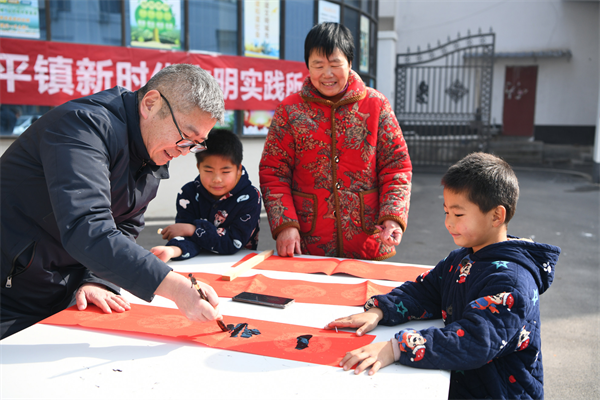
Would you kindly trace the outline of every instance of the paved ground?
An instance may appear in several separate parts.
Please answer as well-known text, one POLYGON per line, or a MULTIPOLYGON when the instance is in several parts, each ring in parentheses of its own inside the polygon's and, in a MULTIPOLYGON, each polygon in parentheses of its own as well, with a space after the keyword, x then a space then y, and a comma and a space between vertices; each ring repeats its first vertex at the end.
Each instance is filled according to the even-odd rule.
MULTIPOLYGON (((591 184, 589 178, 582 173, 544 169, 514 168, 520 182, 521 194, 515 217, 509 225, 509 233, 516 236, 525 237, 561 247, 562 253, 556 269, 556 278, 549 291, 542 295, 540 300, 543 326, 542 332, 546 399, 600 399, 600 350, 600 186, 591 184)), ((409 226, 396 255, 391 261, 434 265, 456 247, 444 226, 444 215, 442 205, 442 189, 439 182, 444 170, 417 170, 414 174, 409 226)), ((150 226, 141 235, 138 241, 145 248, 164 243, 156 233, 156 226, 150 226)), ((274 249, 274 242, 270 237, 267 221, 264 217, 261 221, 261 235, 258 250, 274 249)))

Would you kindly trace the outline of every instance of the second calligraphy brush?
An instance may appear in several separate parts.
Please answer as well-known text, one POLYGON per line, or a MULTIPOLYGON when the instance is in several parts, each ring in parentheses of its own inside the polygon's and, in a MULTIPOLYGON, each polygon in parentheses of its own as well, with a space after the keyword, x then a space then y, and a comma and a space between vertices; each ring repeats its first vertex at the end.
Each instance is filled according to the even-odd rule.
MULTIPOLYGON (((192 285, 198 292, 201 298, 202 299, 208 302, 210 302, 209 301, 204 291, 199 285, 197 281, 191 272, 189 275, 188 275, 192 283, 192 285)), ((226 326, 222 320, 218 320, 216 321, 218 325, 223 332, 229 332, 229 330, 226 326)))

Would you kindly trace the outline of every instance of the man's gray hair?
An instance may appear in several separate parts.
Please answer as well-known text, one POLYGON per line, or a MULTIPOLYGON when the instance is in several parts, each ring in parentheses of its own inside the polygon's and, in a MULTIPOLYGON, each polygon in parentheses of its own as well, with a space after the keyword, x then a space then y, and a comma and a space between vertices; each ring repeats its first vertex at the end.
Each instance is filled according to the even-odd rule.
MULTIPOLYGON (((151 90, 158 90, 161 94, 167 98, 173 109, 186 114, 190 113, 194 107, 198 107, 203 111, 210 114, 212 118, 223 124, 224 118, 224 99, 222 90, 216 80, 206 71, 196 65, 186 64, 175 64, 164 68, 152 77, 138 92, 138 99, 141 100, 146 93, 151 90)), ((169 112, 166 104, 161 110, 161 117, 165 117, 169 112)))

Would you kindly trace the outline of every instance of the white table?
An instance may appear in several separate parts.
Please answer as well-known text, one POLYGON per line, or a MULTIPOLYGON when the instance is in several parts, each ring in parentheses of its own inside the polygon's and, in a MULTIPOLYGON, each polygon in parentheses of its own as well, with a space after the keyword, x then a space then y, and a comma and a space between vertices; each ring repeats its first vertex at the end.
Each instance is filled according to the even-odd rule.
MULTIPOLYGON (((359 375, 333 367, 210 348, 202 345, 191 345, 163 338, 154 340, 133 335, 104 333, 81 329, 37 324, 0 341, 0 398, 89 399, 273 399, 371 399, 375 398, 416 399, 446 399, 448 395, 449 371, 416 369, 394 364, 383 369, 373 376, 359 375)), ((234 302, 229 299, 221 299, 221 312, 226 315, 260 319, 320 328, 336 318, 363 311, 360 307, 338 306, 296 303, 284 310, 234 302)), ((221 274, 249 252, 242 251, 233 256, 204 256, 181 262, 169 263, 176 270, 182 272, 205 272, 221 274)), ((292 279, 336 283, 361 283, 364 279, 345 276, 327 276, 323 274, 304 274, 252 269, 241 276, 250 276, 259 273, 274 279, 292 279)), ((377 335, 376 341, 389 340, 400 328, 379 326, 369 334, 377 335)), ((434 325, 441 327, 442 321, 413 321, 408 326, 419 329, 434 325)), ((157 296, 151 305, 176 308, 170 300, 157 296)), ((124 296, 133 303, 148 304, 125 292, 124 296)), ((371 280, 377 283, 392 286, 397 283, 386 281, 371 280)))

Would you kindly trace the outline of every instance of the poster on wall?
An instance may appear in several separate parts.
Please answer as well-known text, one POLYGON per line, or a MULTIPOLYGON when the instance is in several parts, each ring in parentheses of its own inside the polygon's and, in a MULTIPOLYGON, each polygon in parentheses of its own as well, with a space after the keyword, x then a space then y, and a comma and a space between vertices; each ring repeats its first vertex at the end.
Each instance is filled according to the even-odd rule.
POLYGON ((0 2, 0 35, 19 38, 33 38, 40 39, 39 18, 39 8, 38 0, 12 0, 8 2, 4 0, 0 2))
POLYGON ((272 59, 279 59, 280 19, 280 4, 279 0, 245 0, 244 5, 244 56, 267 58, 272 59))
POLYGON ((222 123, 218 122, 215 124, 215 128, 217 128, 228 129, 232 131, 236 131, 236 111, 232 110, 226 110, 224 114, 224 122, 222 123))
POLYGON ((318 7, 318 23, 331 22, 340 23, 340 5, 324 0, 320 0, 318 7))
POLYGON ((274 111, 264 110, 245 110, 244 112, 243 135, 266 135, 271 124, 274 115, 274 111))
POLYGON ((359 68, 361 72, 369 72, 369 43, 370 23, 369 19, 365 16, 361 16, 360 23, 360 57, 359 68))
POLYGON ((130 25, 131 31, 130 46, 141 47, 168 49, 178 50, 182 48, 181 43, 181 27, 182 23, 181 4, 181 0, 130 0, 129 5, 130 25))

